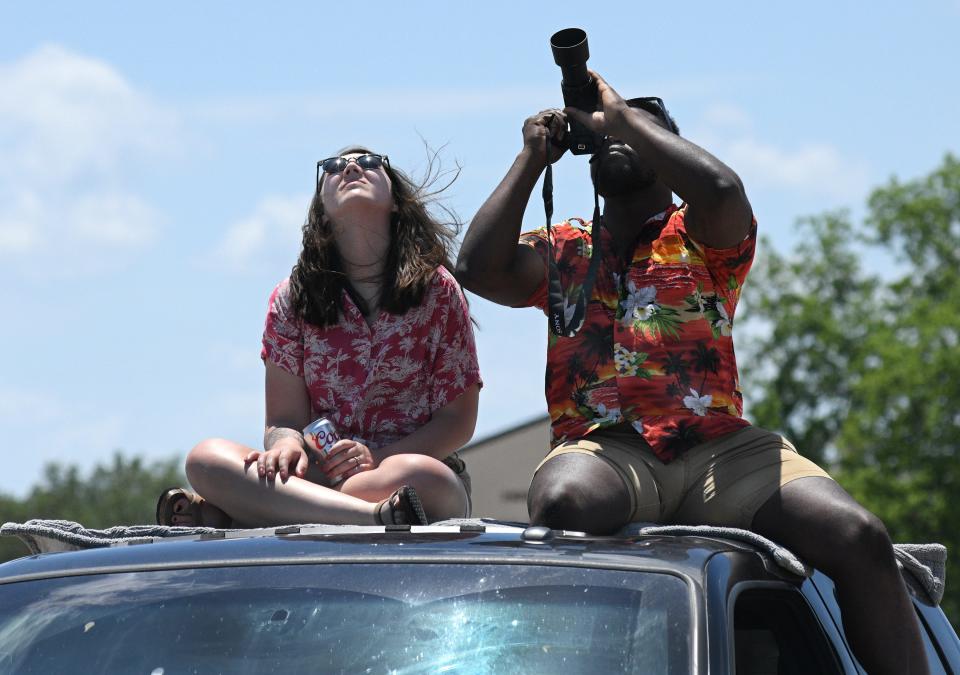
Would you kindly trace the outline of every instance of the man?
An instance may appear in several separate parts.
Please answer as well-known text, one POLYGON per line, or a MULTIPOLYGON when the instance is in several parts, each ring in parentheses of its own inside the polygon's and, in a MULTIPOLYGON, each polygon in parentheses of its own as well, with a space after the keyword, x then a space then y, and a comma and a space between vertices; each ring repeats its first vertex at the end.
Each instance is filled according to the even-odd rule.
POLYGON ((474 217, 460 252, 456 274, 465 288, 502 305, 548 307, 548 284, 553 291, 552 320, 561 327, 548 344, 547 397, 552 420, 553 448, 536 472, 527 497, 531 523, 608 534, 633 521, 726 525, 748 528, 785 545, 834 579, 852 647, 869 673, 927 673, 924 650, 915 615, 896 566, 892 544, 883 524, 780 436, 755 427, 744 419, 731 335, 736 304, 754 253, 756 226, 740 177, 711 154, 681 137, 660 99, 625 100, 594 72, 598 87, 600 110, 591 114, 575 109, 545 111, 524 121, 523 148, 504 178, 474 217), (568 115, 604 139, 591 161, 591 177, 604 202, 602 228, 575 220, 520 236, 522 217, 533 188, 546 166, 560 159, 568 115), (593 284, 585 282, 594 245, 601 256, 593 284), (551 256, 560 283, 547 284, 551 256), (577 295, 589 290, 585 310, 577 310, 577 295), (674 192, 684 201, 679 208, 672 203, 674 192))

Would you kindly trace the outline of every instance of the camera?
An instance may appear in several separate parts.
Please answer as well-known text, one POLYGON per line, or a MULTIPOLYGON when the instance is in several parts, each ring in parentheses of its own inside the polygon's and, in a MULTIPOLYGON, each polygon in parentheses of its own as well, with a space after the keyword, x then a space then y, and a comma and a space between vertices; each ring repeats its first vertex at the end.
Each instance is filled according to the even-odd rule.
MULTIPOLYGON (((567 28, 557 32, 549 39, 555 62, 561 69, 562 78, 561 87, 565 106, 572 107, 591 113, 598 109, 599 101, 597 84, 587 71, 586 63, 589 57, 587 34, 580 28, 567 28)), ((577 121, 570 119, 565 145, 573 155, 594 154, 602 142, 602 138, 577 121)))

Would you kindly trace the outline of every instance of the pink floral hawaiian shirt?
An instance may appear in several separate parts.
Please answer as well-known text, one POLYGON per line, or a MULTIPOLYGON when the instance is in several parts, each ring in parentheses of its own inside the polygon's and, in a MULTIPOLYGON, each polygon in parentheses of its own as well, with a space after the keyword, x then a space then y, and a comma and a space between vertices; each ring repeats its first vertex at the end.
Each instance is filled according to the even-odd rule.
POLYGON ((405 437, 429 421, 433 412, 452 402, 473 385, 481 384, 475 344, 467 303, 459 286, 448 270, 440 267, 420 305, 399 316, 382 310, 371 328, 347 293, 343 295, 344 314, 337 325, 321 329, 294 316, 289 305, 289 278, 280 283, 271 294, 260 357, 305 380, 315 417, 323 416, 332 421, 342 437, 361 440, 373 448, 383 447, 405 437))

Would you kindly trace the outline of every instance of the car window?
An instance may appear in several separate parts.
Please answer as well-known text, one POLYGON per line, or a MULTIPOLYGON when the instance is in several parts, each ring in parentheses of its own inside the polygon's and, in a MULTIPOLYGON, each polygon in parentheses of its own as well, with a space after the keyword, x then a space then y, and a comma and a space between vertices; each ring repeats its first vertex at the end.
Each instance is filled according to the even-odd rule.
POLYGON ((538 566, 399 564, 328 564, 182 570, 98 575, 0 585, 0 672, 135 672, 161 675, 184 672, 281 673, 297 672, 400 673, 604 672, 683 673, 690 672, 690 592, 685 582, 672 575, 538 566))
POLYGON ((742 591, 737 597, 734 609, 734 644, 737 675, 805 675, 811 673, 842 673, 829 641, 803 597, 795 590, 755 588, 742 591))
MULTIPOLYGON (((951 646, 943 644, 941 640, 955 643, 956 639, 948 622, 939 608, 920 603, 914 603, 920 623, 920 630, 926 653, 930 675, 946 675, 956 670, 950 668, 948 658, 942 653, 940 649, 951 649, 951 646), (936 635, 936 626, 946 628, 941 638, 936 635)), ((837 624, 842 626, 842 618, 837 597, 835 585, 830 578, 818 572, 814 576, 813 580, 829 611, 835 619, 837 624)), ((951 653, 956 654, 955 650, 951 653)))
POLYGON ((917 616, 920 623, 920 631, 924 645, 930 675, 947 675, 944 657, 937 648, 931 638, 931 627, 926 618, 922 616, 917 616))

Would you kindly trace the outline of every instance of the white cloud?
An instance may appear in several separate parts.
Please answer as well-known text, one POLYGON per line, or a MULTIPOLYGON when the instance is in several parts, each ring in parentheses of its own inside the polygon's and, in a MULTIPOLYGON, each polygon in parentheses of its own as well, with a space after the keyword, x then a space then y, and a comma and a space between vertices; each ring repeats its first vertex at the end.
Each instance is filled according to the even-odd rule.
POLYGON ((383 120, 385 113, 392 119, 419 120, 451 117, 458 114, 474 114, 519 109, 529 114, 545 107, 550 102, 561 105, 559 82, 550 86, 512 86, 488 88, 472 87, 467 88, 421 89, 404 88, 365 90, 346 88, 321 95, 309 94, 270 95, 261 97, 223 97, 199 102, 192 107, 191 114, 201 121, 216 123, 264 123, 293 118, 316 120, 335 119, 342 120, 345 110, 349 110, 349 118, 383 120))
POLYGON ((255 264, 268 264, 276 261, 288 266, 296 259, 301 240, 301 230, 311 195, 303 194, 292 196, 268 196, 261 199, 250 215, 238 220, 229 226, 226 234, 214 251, 213 256, 217 264, 235 271, 241 271, 255 264))
POLYGON ((835 147, 824 143, 807 143, 791 149, 785 149, 750 138, 742 138, 727 143, 726 155, 733 166, 737 166, 754 185, 804 190, 837 198, 849 198, 851 194, 860 194, 868 185, 866 165, 845 159, 835 147))
POLYGON ((34 248, 40 239, 36 222, 34 220, 18 218, 13 211, 6 219, 0 212, 0 255, 4 252, 15 254, 21 254, 34 248))
POLYGON ((711 151, 736 170, 749 189, 764 188, 785 189, 815 197, 847 201, 865 192, 869 186, 869 167, 861 160, 844 156, 834 145, 818 140, 799 140, 787 145, 774 144, 759 138, 749 115, 735 105, 718 104, 707 109, 691 138, 711 151))
POLYGON ((0 65, 0 137, 7 160, 0 172, 21 175, 25 172, 35 180, 60 182, 64 180, 116 168, 119 161, 133 152, 159 153, 165 149, 176 126, 174 118, 136 90, 107 63, 71 52, 59 46, 47 45, 8 65, 0 65))
POLYGON ((140 248, 154 239, 161 218, 143 198, 124 186, 130 167, 170 152, 176 145, 178 122, 174 115, 134 88, 110 64, 48 44, 17 60, 0 65, 0 177, 0 257, 15 257, 28 269, 31 255, 68 253, 76 268, 92 265, 96 256, 140 248))

